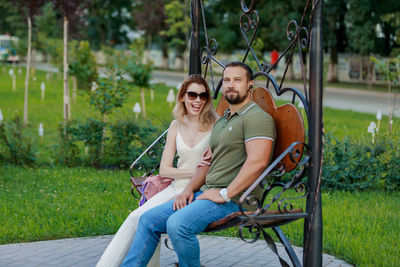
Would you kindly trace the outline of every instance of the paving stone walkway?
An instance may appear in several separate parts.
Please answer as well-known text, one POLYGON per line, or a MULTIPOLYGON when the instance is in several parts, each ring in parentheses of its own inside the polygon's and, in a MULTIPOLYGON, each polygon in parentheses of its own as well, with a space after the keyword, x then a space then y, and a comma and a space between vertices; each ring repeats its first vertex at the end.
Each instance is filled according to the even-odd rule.
MULTIPOLYGON (((0 267, 36 267, 77 266, 79 267, 94 266, 111 240, 113 236, 98 236, 100 237, 76 238, 3 245, 0 246, 0 267)), ((254 243, 246 243, 241 240, 236 238, 205 236, 199 236, 201 251, 201 262, 206 267, 220 267, 231 266, 246 267, 267 266, 276 267, 280 266, 278 259, 268 247, 264 241, 258 241, 254 243)), ((161 251, 161 266, 175 266, 174 263, 178 261, 174 252, 168 249, 163 245, 161 251)), ((331 267, 352 266, 347 263, 332 256, 325 254, 323 256, 323 266, 331 267)), ((278 250, 280 255, 289 263, 289 258, 285 255, 284 248, 278 244, 278 250)), ((295 251, 301 261, 302 258, 302 249, 295 246, 295 251)))

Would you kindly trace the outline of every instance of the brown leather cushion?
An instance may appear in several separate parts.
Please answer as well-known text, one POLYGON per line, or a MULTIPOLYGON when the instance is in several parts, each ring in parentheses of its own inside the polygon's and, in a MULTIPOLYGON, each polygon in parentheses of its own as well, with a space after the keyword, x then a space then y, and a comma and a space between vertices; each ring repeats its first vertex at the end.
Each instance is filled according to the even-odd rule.
MULTIPOLYGON (((257 87, 252 93, 252 99, 265 111, 271 115, 275 122, 277 138, 275 144, 273 156, 273 160, 277 158, 282 152, 294 142, 304 142, 305 138, 304 124, 300 113, 294 105, 290 103, 277 107, 269 90, 262 87, 257 87)), ((288 154, 281 160, 287 173, 292 170, 297 166, 291 160, 288 154)), ((228 104, 225 98, 221 96, 217 106, 216 111, 221 117, 224 111, 228 108, 228 104)), ((299 162, 303 153, 304 145, 300 144, 295 147, 299 151, 293 155, 296 162, 299 162)), ((279 165, 276 169, 280 167, 279 165)))

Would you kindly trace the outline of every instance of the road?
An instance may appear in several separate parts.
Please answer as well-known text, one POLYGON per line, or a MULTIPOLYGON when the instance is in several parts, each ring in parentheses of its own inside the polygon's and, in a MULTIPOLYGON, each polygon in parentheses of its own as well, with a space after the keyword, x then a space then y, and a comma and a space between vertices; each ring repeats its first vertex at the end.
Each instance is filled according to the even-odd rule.
MULTIPOLYGON (((324 87, 323 104, 324 106, 343 110, 349 110, 366 113, 376 114, 379 109, 383 113, 381 114, 388 115, 389 111, 388 104, 387 93, 352 89, 345 89, 333 87, 324 87)), ((184 78, 185 74, 176 72, 160 71, 153 71, 153 82, 164 82, 165 84, 175 88, 184 78)), ((397 98, 397 108, 393 116, 400 117, 400 96, 398 93, 397 98)), ((300 85, 293 85, 293 86, 300 89, 300 85)), ((214 82, 216 83, 219 81, 214 78, 214 82)), ((288 97, 284 99, 290 98, 288 97)))

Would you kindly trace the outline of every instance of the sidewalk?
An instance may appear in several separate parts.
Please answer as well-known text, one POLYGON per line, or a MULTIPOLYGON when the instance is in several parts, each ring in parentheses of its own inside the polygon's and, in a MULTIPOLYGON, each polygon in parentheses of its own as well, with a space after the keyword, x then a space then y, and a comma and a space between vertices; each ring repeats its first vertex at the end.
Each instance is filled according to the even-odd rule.
MULTIPOLYGON (((111 240, 113 236, 98 236, 100 237, 75 238, 36 242, 5 245, 0 245, 0 266, 9 267, 23 267, 28 266, 32 267, 41 266, 80 266, 78 267, 94 266, 111 240)), ((199 236, 201 251, 201 263, 206 267, 220 267, 231 266, 246 267, 267 266, 276 267, 281 266, 277 258, 268 247, 265 241, 261 240, 254 243, 247 243, 237 238, 206 236, 199 236)), ((174 252, 161 245, 161 266, 174 266, 177 258, 174 252)), ((323 266, 331 267, 352 266, 343 261, 326 254, 323 254, 323 266)), ((286 255, 283 247, 278 244, 278 250, 280 255, 289 263, 291 263, 286 255)), ((302 248, 294 247, 300 262, 302 258, 302 248)))

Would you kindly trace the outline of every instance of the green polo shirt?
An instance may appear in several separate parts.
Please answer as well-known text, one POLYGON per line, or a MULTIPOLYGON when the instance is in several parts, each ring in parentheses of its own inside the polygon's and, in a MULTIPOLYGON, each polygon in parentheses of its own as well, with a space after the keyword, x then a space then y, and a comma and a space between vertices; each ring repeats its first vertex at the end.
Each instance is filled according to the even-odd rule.
MULTIPOLYGON (((262 109, 255 103, 251 101, 235 113, 231 115, 229 109, 225 111, 224 115, 216 122, 212 130, 210 141, 210 145, 213 155, 210 167, 206 177, 206 183, 200 189, 204 191, 211 188, 222 188, 226 187, 232 182, 239 172, 247 157, 245 145, 246 142, 255 139, 266 139, 275 141, 276 136, 275 123, 271 116, 262 109)), ((261 187, 256 187, 252 194, 260 199, 263 191, 261 187)), ((238 203, 239 199, 243 192, 241 192, 231 200, 238 203)), ((251 209, 251 207, 244 205, 244 208, 251 209)))

